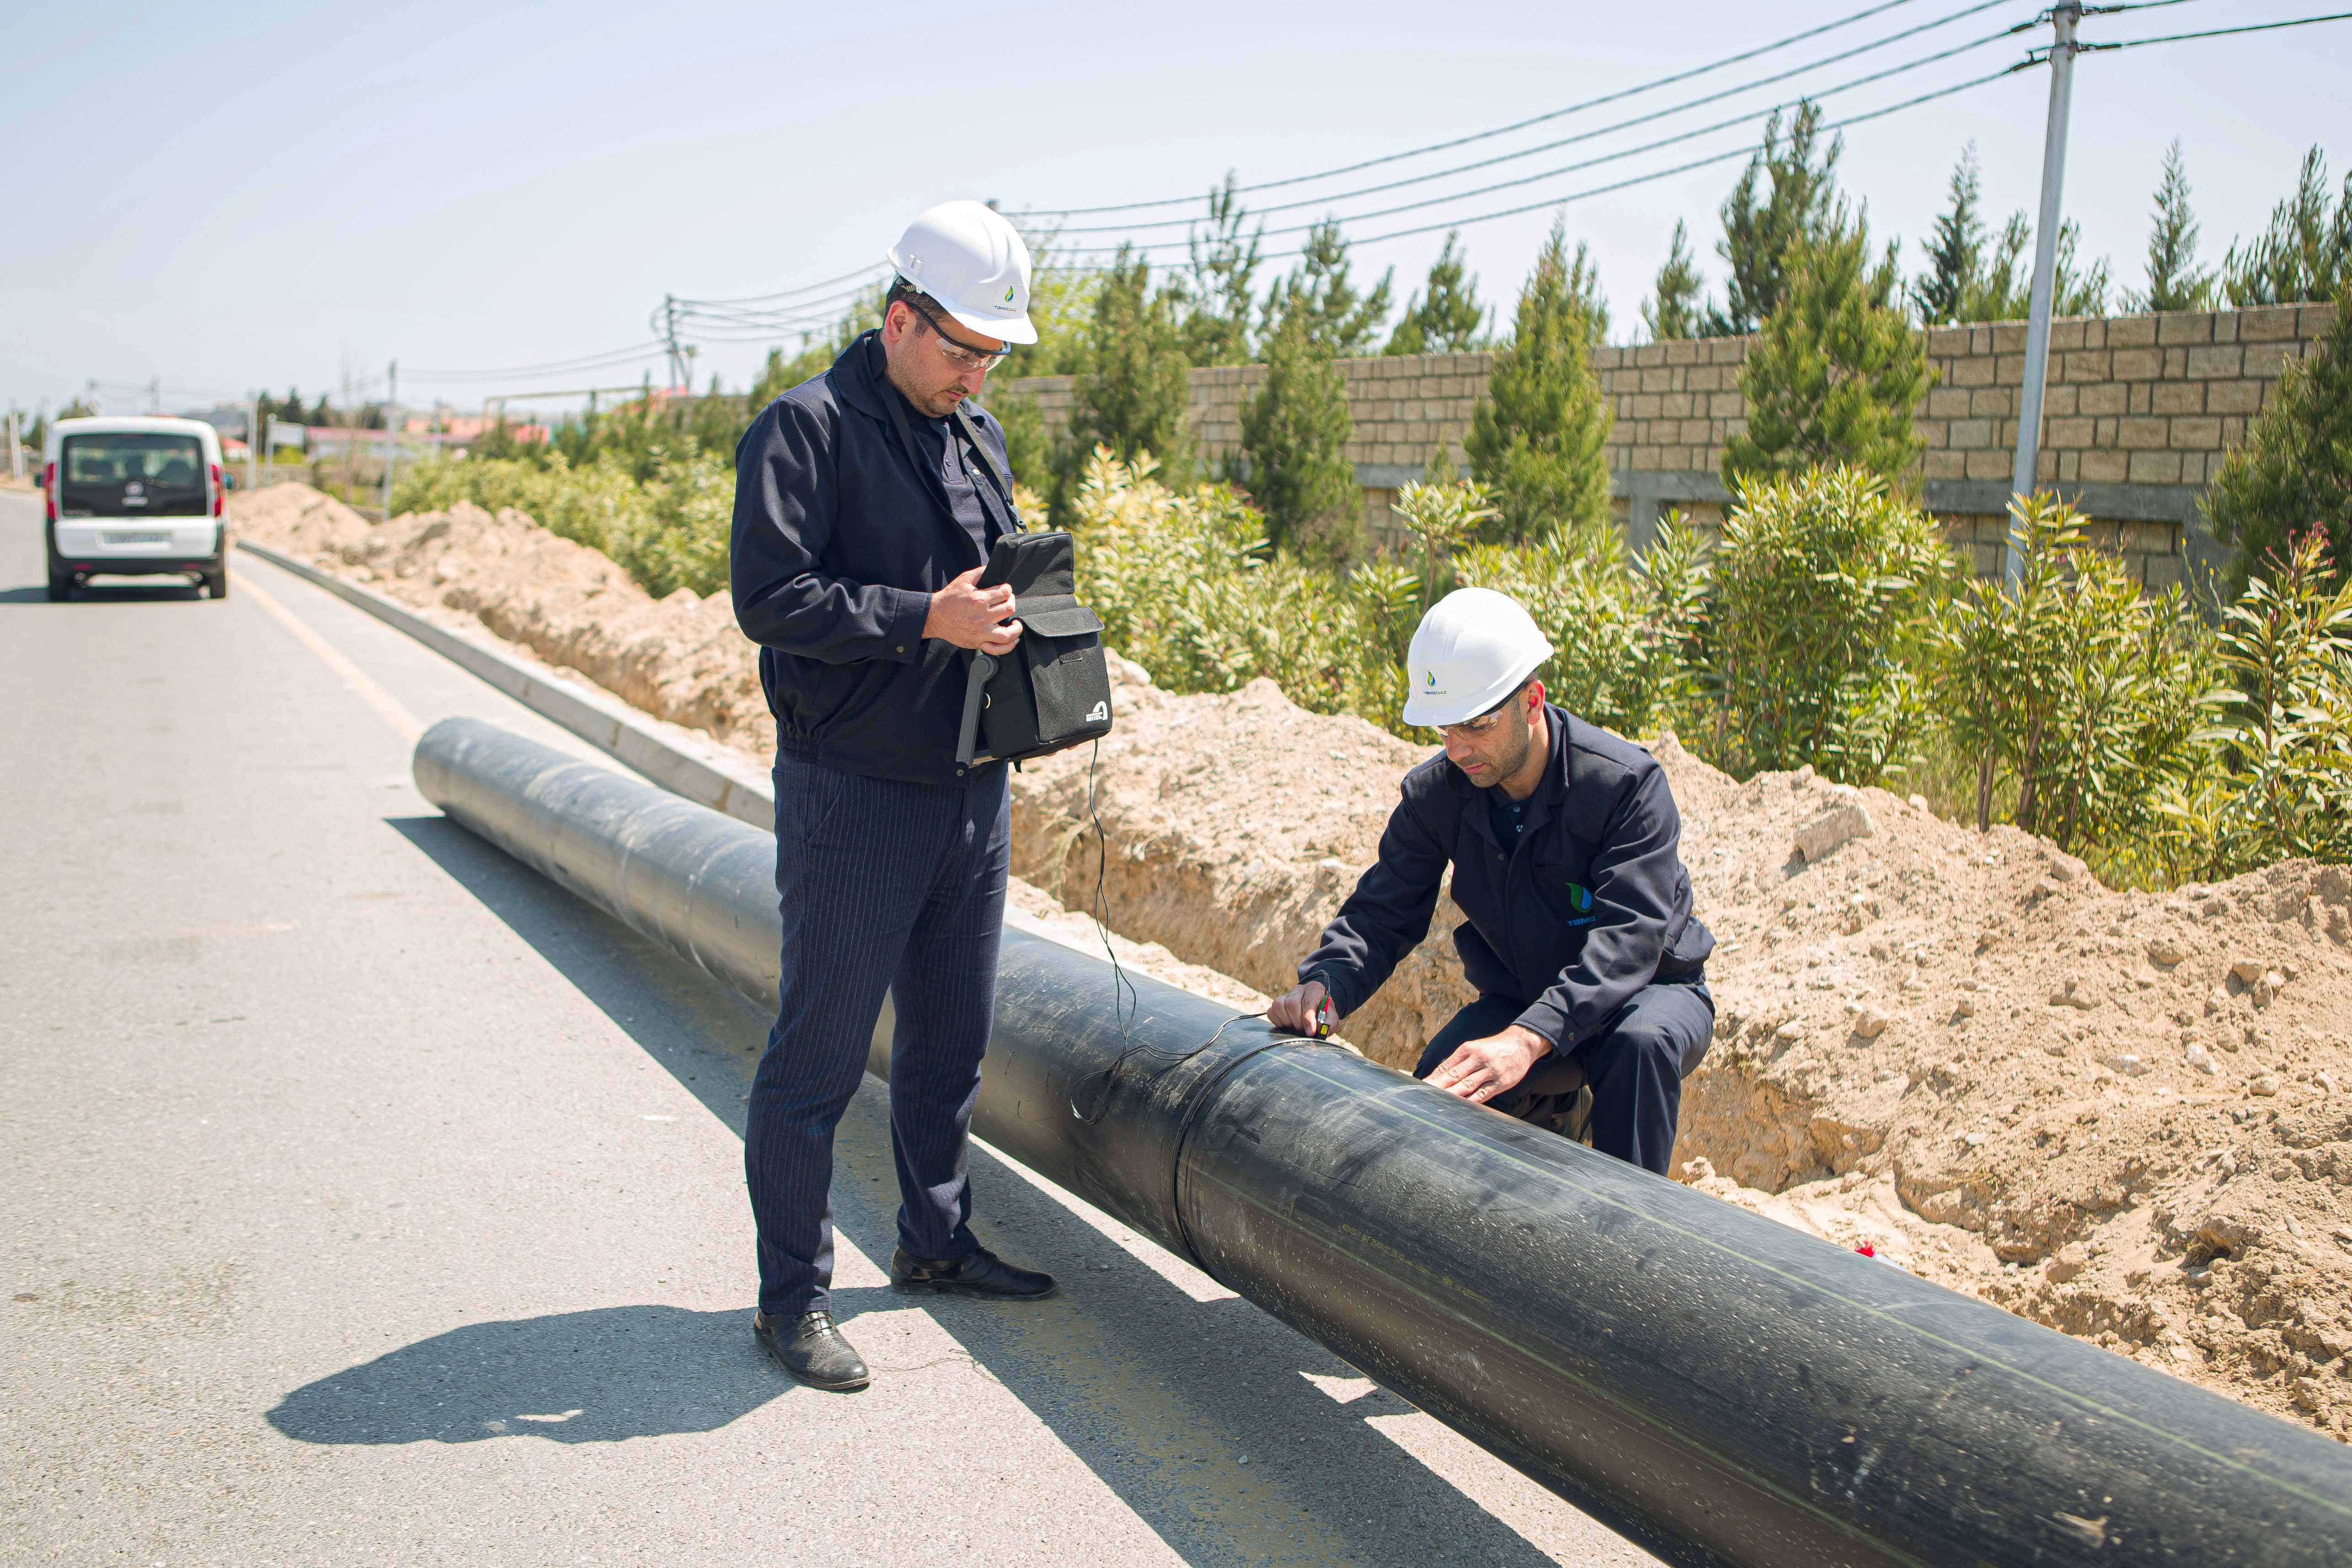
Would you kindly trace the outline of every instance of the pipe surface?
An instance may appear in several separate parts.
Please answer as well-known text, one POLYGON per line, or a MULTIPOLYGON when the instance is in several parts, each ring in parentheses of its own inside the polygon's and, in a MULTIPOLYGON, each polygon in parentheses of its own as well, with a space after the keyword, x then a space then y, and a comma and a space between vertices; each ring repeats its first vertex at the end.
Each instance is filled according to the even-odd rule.
MULTIPOLYGON (((1824 1565, 2242 1564, 2289 1568, 2352 1563, 2352 1454, 2330 1440, 1445 1094, 1334 1047, 1286 1037, 1147 978, 1123 1042, 1106 963, 1009 929, 974 1131, 1008 1155, 1136 1227, 1653 1553, 1677 1564, 1820 1568, 1824 1565)), ((772 838, 740 823, 468 719, 436 724, 415 754, 419 790, 462 825, 766 1005, 779 974, 772 838)), ((876 1031, 875 1066, 887 1063, 887 1021, 876 1031)))

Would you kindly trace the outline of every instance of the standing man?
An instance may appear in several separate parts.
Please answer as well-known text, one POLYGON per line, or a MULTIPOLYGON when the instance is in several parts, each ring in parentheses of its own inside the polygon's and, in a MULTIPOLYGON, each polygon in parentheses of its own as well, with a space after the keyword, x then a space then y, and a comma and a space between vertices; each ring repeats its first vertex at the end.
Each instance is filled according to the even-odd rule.
POLYGON ((730 582, 739 626, 761 648, 759 672, 779 735, 773 775, 782 937, 779 1012, 749 1099, 745 1153, 761 1283, 754 1336, 793 1374, 823 1389, 863 1388, 869 1370, 831 1321, 828 1293, 834 1249, 829 1195, 835 1129, 859 1081, 886 991, 896 1005, 890 1084, 892 1141, 901 1200, 891 1276, 896 1288, 1032 1301, 1054 1292, 1052 1277, 1003 1263, 969 1228, 968 1131, 990 1027, 1009 858, 1009 794, 1003 764, 960 773, 955 761, 968 648, 1004 655, 1022 634, 1011 589, 976 585, 994 538, 1015 527, 1004 442, 996 422, 964 406, 1014 343, 1031 343, 1029 252, 1012 225, 982 203, 955 200, 921 213, 887 254, 896 273, 880 329, 861 334, 824 374, 781 395, 757 416, 739 444, 730 582))
POLYGON ((1448 865, 1453 900, 1468 919, 1454 933, 1466 977, 1479 993, 1426 1047, 1414 1075, 1464 1098, 1557 1130, 1580 1085, 1591 1087, 1593 1147, 1663 1175, 1668 1170, 1683 1080, 1711 1042, 1714 1011, 1702 970, 1714 939, 1693 915, 1689 877, 1678 858, 1679 818, 1663 770, 1647 752, 1548 704, 1534 673, 1555 651, 1517 602, 1486 588, 1451 593, 1425 616, 1409 647, 1406 722, 1440 729, 1445 752, 1407 773, 1372 866, 1298 969, 1299 983, 1267 1015, 1276 1026, 1310 1033, 1326 1001, 1342 1016, 1362 1006, 1427 931, 1448 865))

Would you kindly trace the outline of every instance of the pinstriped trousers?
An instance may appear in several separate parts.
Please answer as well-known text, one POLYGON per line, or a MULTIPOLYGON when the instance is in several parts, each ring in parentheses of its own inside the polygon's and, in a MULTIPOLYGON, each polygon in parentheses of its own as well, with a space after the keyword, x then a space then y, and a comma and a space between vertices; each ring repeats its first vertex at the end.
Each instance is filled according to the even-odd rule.
POLYGON ((957 786, 940 787, 847 774, 781 752, 773 771, 777 820, 777 882, 782 922, 779 1011, 750 1094, 745 1141, 746 1177, 756 1227, 761 1309, 772 1317, 828 1310, 834 1248, 830 1188, 835 1128, 857 1086, 886 992, 896 1011, 890 1089, 892 1142, 900 1193, 899 1243, 919 1258, 947 1260, 971 1255, 968 1131, 991 1024, 1009 861, 1009 772, 993 765, 957 786))

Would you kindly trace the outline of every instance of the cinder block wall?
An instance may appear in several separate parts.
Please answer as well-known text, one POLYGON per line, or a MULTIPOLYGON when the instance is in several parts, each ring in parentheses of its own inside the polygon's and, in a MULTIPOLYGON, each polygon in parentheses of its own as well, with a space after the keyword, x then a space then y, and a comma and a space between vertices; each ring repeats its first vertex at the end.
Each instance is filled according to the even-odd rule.
MULTIPOLYGON (((2094 538, 2122 553, 2137 578, 2155 588, 2177 582, 2200 548, 2196 498, 2294 359, 2313 350, 2334 319, 2332 305, 2305 304, 2235 310, 2061 320, 2053 322, 2038 479, 2064 491, 2095 521, 2094 538)), ((1718 521, 1728 499, 1717 474, 1725 445, 1745 424, 1738 375, 1752 338, 1681 341, 1595 350, 1592 363, 1616 416, 1607 455, 1620 518, 1637 542, 1647 538, 1662 510, 1678 509, 1704 524, 1718 521)), ((1998 571, 2025 355, 2022 321, 1930 330, 1926 346, 1937 378, 1918 410, 1925 499, 1984 574, 1998 571)), ((1389 505, 1397 488, 1418 475, 1442 441, 1461 463, 1461 438, 1486 388, 1491 357, 1484 353, 1356 359, 1340 364, 1356 430, 1349 449, 1366 493, 1368 521, 1378 542, 1402 539, 1389 505)), ((1264 382, 1263 365, 1192 370, 1189 376, 1192 430, 1212 461, 1239 449, 1241 408, 1264 382)), ((998 395, 1033 397, 1054 430, 1066 427, 1072 379, 1048 376, 1009 383, 998 395)))

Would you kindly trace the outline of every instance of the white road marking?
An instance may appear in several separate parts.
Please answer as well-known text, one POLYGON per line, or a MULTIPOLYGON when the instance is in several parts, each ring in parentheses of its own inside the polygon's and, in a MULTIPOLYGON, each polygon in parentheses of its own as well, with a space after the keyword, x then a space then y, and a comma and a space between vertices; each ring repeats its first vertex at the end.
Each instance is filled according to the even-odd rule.
POLYGON ((252 575, 240 574, 237 583, 241 591, 254 598, 367 702, 405 742, 413 744, 423 734, 425 726, 403 703, 254 582, 252 575))

